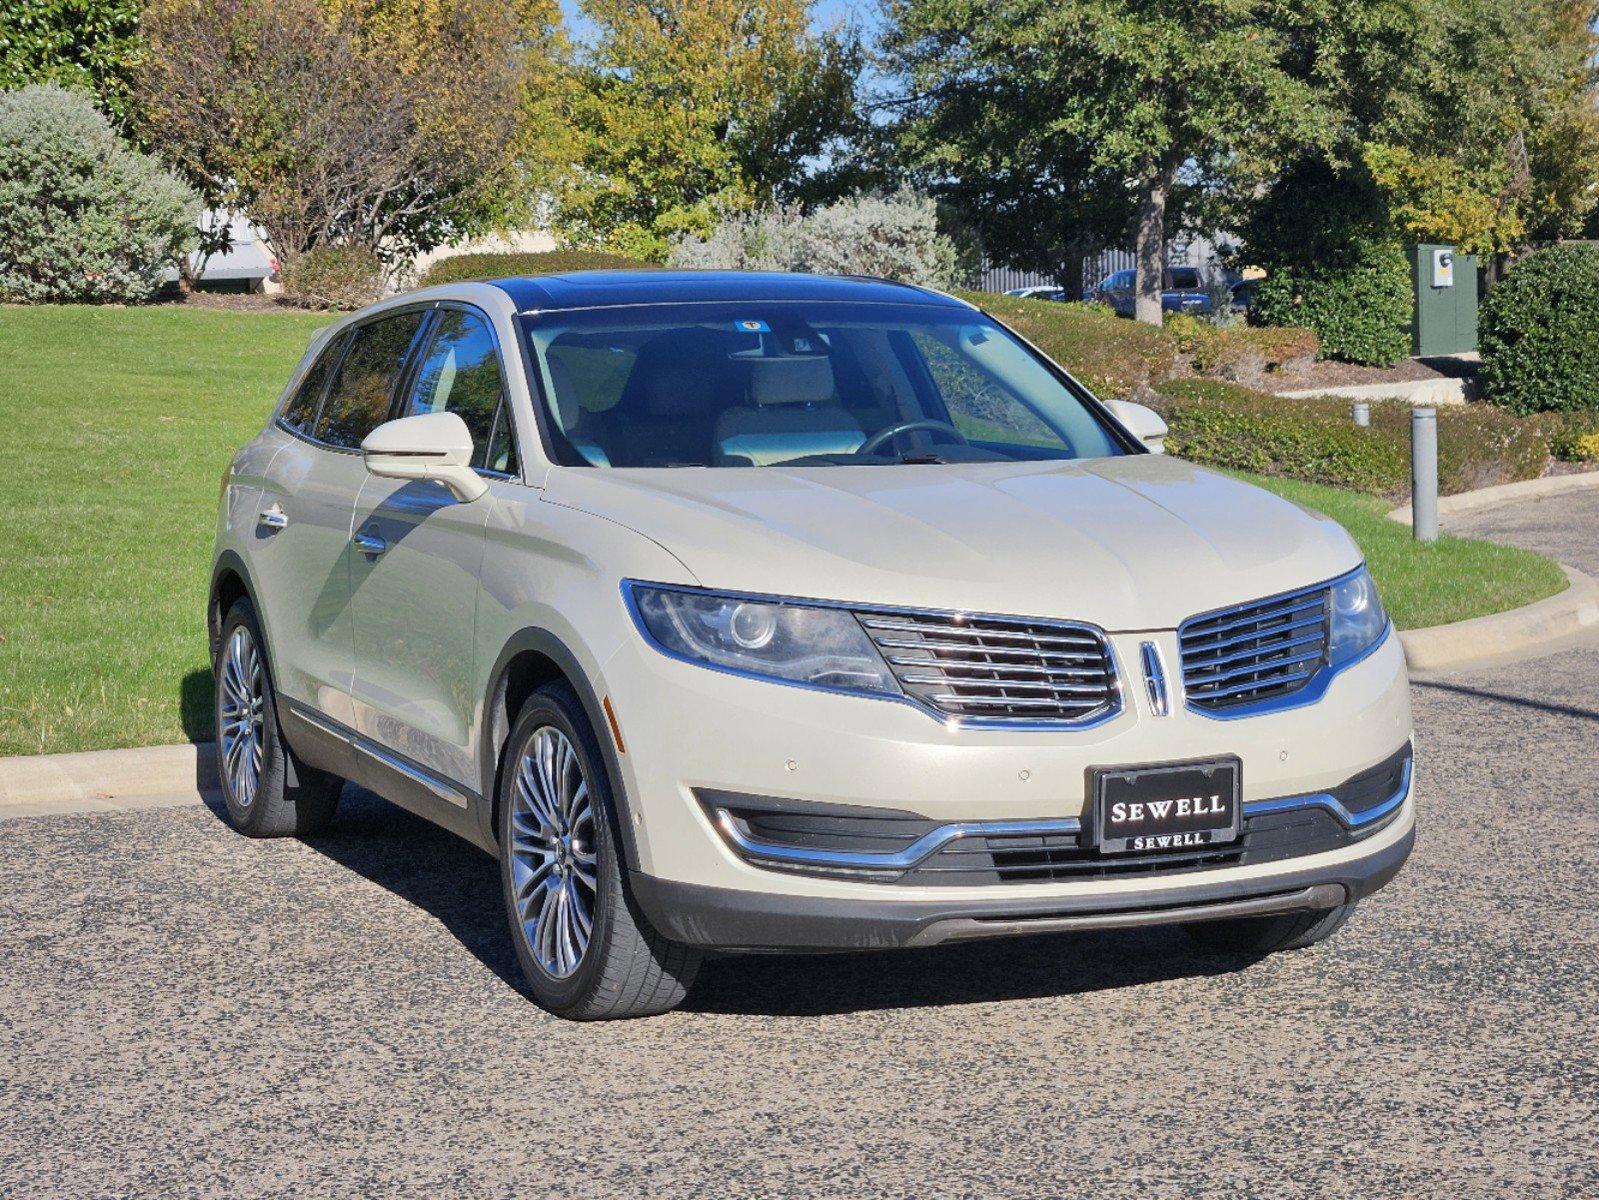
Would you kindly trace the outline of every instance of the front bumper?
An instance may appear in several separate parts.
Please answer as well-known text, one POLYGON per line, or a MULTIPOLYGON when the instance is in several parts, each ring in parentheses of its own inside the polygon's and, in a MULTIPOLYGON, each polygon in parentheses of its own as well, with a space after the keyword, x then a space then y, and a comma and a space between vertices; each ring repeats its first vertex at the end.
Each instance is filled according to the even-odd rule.
POLYGON ((631 877, 633 894, 653 926, 668 938, 691 945, 728 950, 820 952, 929 946, 950 941, 1082 930, 1125 928, 1328 909, 1370 895, 1395 877, 1408 857, 1415 841, 1412 802, 1408 798, 1394 826, 1377 837, 1361 858, 1317 865, 1289 864, 1292 868, 1267 877, 1229 878, 1189 875, 1181 885, 1150 891, 1056 895, 999 895, 982 899, 920 900, 837 898, 719 888, 662 879, 634 871, 631 877))

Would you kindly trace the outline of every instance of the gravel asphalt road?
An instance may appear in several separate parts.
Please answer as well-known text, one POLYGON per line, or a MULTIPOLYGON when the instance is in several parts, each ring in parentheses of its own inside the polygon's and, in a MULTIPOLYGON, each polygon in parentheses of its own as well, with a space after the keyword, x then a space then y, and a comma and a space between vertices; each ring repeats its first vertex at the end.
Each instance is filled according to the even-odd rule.
MULTIPOLYGON (((250 842, 231 833, 208 806, 0 821, 0 1194, 8 1198, 161 1196, 896 1197, 1595 1197, 1599 1186, 1599 637, 1555 657, 1417 684, 1420 841, 1409 868, 1327 945, 1258 962, 1199 957, 1176 931, 1066 936, 842 958, 730 958, 709 963, 685 1010, 654 1020, 580 1027, 547 1018, 520 994, 491 859, 368 795, 350 794, 333 832, 309 841, 250 842)), ((1594 553, 1599 508, 1577 512, 1594 553)))

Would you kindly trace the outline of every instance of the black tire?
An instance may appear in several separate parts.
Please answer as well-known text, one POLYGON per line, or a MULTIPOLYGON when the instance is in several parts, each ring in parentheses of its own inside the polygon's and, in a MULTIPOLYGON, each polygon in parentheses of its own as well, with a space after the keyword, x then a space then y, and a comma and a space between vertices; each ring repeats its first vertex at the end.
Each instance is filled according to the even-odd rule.
POLYGON ((1203 949, 1216 953, 1258 955, 1306 948, 1326 939, 1343 927, 1355 910, 1357 904, 1352 901, 1330 909, 1265 917, 1241 918, 1229 920, 1188 924, 1183 927, 1193 941, 1203 949))
POLYGON ((240 833, 254 837, 300 836, 325 829, 334 814, 344 780, 301 762, 284 741, 278 721, 265 641, 249 598, 240 598, 223 618, 214 666, 219 777, 230 824, 240 833), (254 737, 259 744, 259 771, 252 796, 242 795, 232 776, 225 729, 224 675, 236 633, 242 630, 252 643, 259 660, 260 721, 254 737))
MULTIPOLYGON (((653 930, 633 900, 626 882, 618 820, 605 761, 592 726, 572 689, 562 681, 541 688, 526 701, 507 739, 498 802, 498 825, 502 886, 510 932, 520 967, 536 1002, 550 1013, 573 1020, 604 1020, 656 1015, 676 1007, 685 997, 703 957, 692 948, 669 941, 653 930), (539 860, 523 857, 519 868, 512 841, 519 766, 537 734, 549 728, 564 736, 575 753, 592 807, 592 846, 582 845, 582 852, 593 857, 592 924, 578 964, 564 977, 546 968, 535 945, 537 922, 530 927, 519 908, 515 877, 519 870, 530 905, 541 890, 528 884, 541 878, 557 891, 561 882, 528 868, 539 860)), ((572 888, 578 887, 576 867, 563 867, 572 874, 572 888)), ((568 838, 574 847, 590 836, 568 838)), ((525 833, 521 845, 530 844, 525 833)))

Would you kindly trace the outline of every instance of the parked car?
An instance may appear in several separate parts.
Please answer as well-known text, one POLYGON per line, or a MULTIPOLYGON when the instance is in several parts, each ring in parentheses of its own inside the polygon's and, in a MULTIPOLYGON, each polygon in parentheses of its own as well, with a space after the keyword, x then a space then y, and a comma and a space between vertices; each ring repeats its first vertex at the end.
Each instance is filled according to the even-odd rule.
POLYGON ((1234 478, 1164 456, 1161 418, 1137 404, 1097 400, 1058 366, 969 303, 905 284, 791 275, 661 271, 562 275, 435 287, 374 304, 319 331, 262 430, 233 459, 223 481, 209 606, 222 786, 229 821, 249 836, 308 834, 327 825, 349 779, 497 854, 514 950, 537 1002, 568 1018, 657 1013, 681 1001, 705 952, 881 949, 1044 932, 1181 924, 1203 948, 1255 954, 1317 943, 1399 870, 1413 843, 1411 716, 1403 653, 1357 548, 1339 526, 1234 478))
POLYGON ((1242 278, 1230 285, 1231 309, 1236 313, 1247 314, 1254 305, 1263 277, 1242 278))
POLYGON ((1011 297, 1056 301, 1064 301, 1069 298, 1065 289, 1059 287, 1046 285, 1036 285, 1006 290, 1004 294, 1011 297))
MULTIPOLYGON (((1179 266, 1164 269, 1162 299, 1162 311, 1201 314, 1211 311, 1212 301, 1201 270, 1196 267, 1179 266)), ((1136 292, 1136 271, 1129 269, 1112 273, 1092 290, 1088 299, 1112 307, 1120 315, 1130 317, 1134 315, 1136 292)))

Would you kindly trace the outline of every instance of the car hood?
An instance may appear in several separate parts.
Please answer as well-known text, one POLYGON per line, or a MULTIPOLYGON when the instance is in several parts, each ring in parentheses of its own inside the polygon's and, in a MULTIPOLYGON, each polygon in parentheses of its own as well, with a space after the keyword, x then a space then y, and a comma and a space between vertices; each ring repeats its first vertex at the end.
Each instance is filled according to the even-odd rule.
POLYGON ((546 484, 545 499, 610 519, 653 539, 679 558, 699 583, 709 588, 860 603, 934 608, 1088 621, 1111 631, 1170 629, 1190 615, 1332 578, 1360 564, 1360 552, 1337 523, 1230 477, 1159 454, 1064 462, 788 468, 553 469, 546 484))

